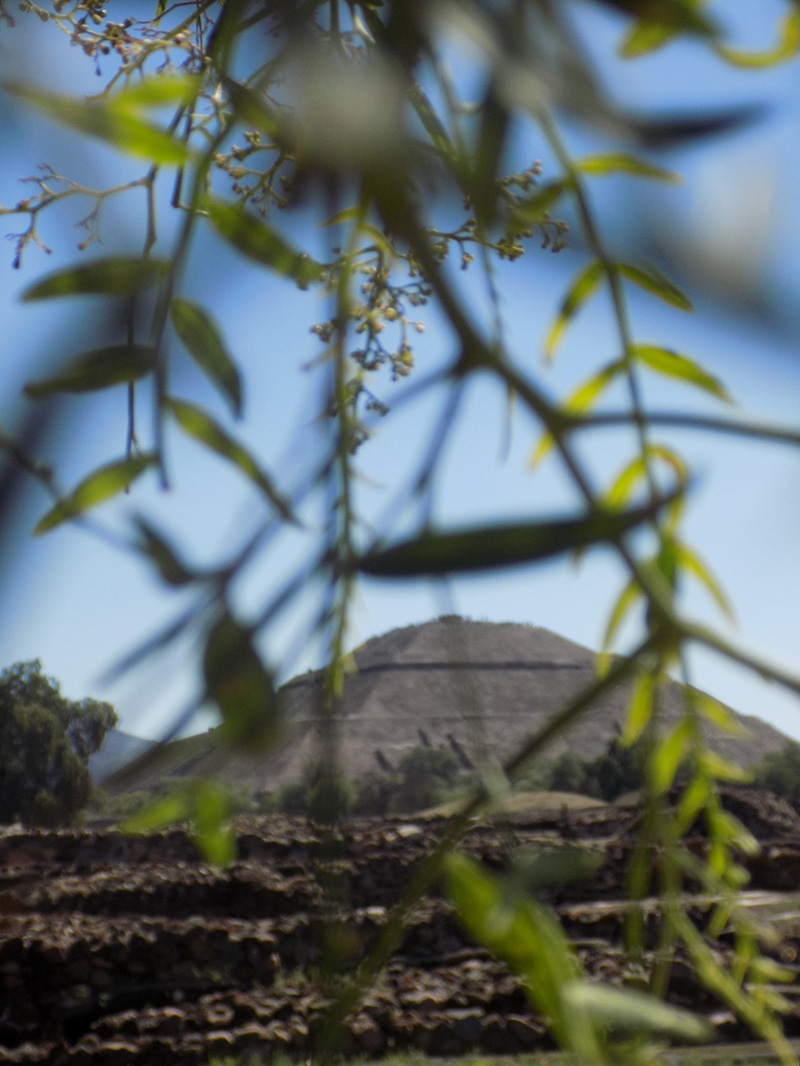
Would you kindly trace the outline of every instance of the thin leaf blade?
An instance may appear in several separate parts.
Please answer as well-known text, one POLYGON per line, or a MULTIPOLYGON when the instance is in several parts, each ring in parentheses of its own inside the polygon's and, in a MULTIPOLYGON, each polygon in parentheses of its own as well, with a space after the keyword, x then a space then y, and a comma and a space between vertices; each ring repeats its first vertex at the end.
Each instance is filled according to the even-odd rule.
POLYGON ((733 402, 731 395, 720 380, 709 373, 694 360, 673 350, 653 345, 638 344, 631 347, 630 352, 632 356, 655 372, 692 385, 729 404, 733 402))
POLYGON ((148 346, 132 344, 98 349, 83 354, 70 361, 61 372, 52 377, 27 383, 23 391, 31 398, 40 398, 56 393, 82 393, 100 390, 120 384, 139 380, 154 370, 157 359, 157 349, 148 346))
POLYGON ((151 453, 108 464, 94 472, 81 482, 71 495, 61 500, 39 521, 34 530, 36 535, 49 531, 64 522, 75 518, 128 488, 145 470, 156 463, 157 457, 151 453))
POLYGON ((577 161, 576 166, 581 172, 594 176, 603 176, 623 174, 670 183, 678 183, 682 182, 682 175, 658 166, 640 158, 626 153, 603 153, 603 154, 587 156, 577 161))
POLYGON ((690 312, 694 309, 691 300, 676 286, 659 272, 652 267, 646 269, 634 264, 620 263, 615 265, 620 274, 646 291, 656 296, 668 304, 684 311, 690 312))
POLYGON ((172 324, 177 334, 189 353, 198 365, 224 396, 236 418, 242 416, 242 394, 241 375, 226 348, 215 322, 203 308, 189 301, 177 297, 172 300, 170 311, 172 324))
POLYGON ((552 358, 562 338, 564 331, 577 313, 595 293, 605 275, 605 267, 601 260, 595 259, 580 271, 573 280, 562 301, 555 321, 549 332, 545 342, 545 355, 548 360, 552 358))
POLYGON ((25 290, 21 297, 24 302, 55 297, 78 295, 131 295, 158 284, 168 276, 170 268, 169 260, 153 258, 121 257, 106 257, 77 265, 48 275, 25 290))

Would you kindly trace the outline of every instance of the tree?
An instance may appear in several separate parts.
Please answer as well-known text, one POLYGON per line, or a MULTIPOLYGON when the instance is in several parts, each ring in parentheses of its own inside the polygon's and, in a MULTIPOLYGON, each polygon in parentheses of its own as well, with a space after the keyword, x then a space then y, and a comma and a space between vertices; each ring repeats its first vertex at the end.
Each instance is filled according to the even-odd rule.
MULTIPOLYGON (((134 188, 147 194, 139 250, 122 256, 95 254, 28 286, 23 298, 34 303, 60 296, 94 296, 111 308, 96 345, 25 387, 32 401, 124 388, 128 396, 123 448, 69 489, 35 453, 45 415, 35 413, 0 441, 14 469, 34 479, 52 498, 35 529, 41 535, 72 521, 114 540, 93 509, 152 474, 166 487, 172 476, 167 439, 195 442, 248 481, 264 506, 261 521, 211 565, 195 566, 181 545, 141 514, 121 541, 185 597, 175 620, 131 655, 128 665, 188 637, 202 650, 203 702, 217 707, 225 743, 269 749, 282 733, 266 637, 309 587, 321 590, 308 638, 324 635, 331 663, 319 713, 322 757, 336 778, 336 726, 352 603, 359 580, 435 580, 609 548, 625 571, 625 584, 610 609, 605 645, 613 648, 625 621, 638 638, 503 768, 511 780, 615 686, 631 679, 634 691, 622 744, 659 735, 659 687, 671 669, 689 684, 686 646, 696 643, 800 693, 800 680, 688 616, 682 588, 697 580, 726 611, 725 596, 686 537, 684 521, 691 477, 686 460, 661 430, 675 426, 797 446, 799 434, 684 408, 653 413, 646 401, 646 383, 679 382, 690 396, 728 400, 725 384, 692 357, 634 332, 629 293, 640 289, 682 312, 692 309, 689 297, 657 268, 615 256, 593 200, 591 183, 613 173, 660 183, 674 178, 650 153, 664 147, 701 143, 754 118, 750 108, 690 114, 645 115, 608 86, 589 60, 570 5, 538 0, 461 4, 422 0, 159 2, 114 23, 92 2, 24 3, 24 11, 57 26, 102 69, 114 61, 104 90, 90 99, 60 96, 31 83, 9 86, 19 100, 146 163, 132 181, 102 191, 48 168, 34 178, 33 194, 9 210, 28 222, 16 239, 16 264, 42 242, 40 227, 52 203, 88 196, 84 246, 96 243, 101 208, 134 188), (194 299, 189 284, 194 237, 210 233, 243 259, 328 302, 313 330, 322 347, 311 361, 320 378, 315 459, 294 482, 251 450, 231 421, 242 414, 246 381, 211 309, 194 299), (556 456, 577 507, 555 517, 534 508, 519 522, 488 514, 481 524, 440 528, 433 522, 435 495, 465 395, 484 386, 511 397, 536 428, 536 462, 556 456), (603 292, 610 300, 614 335, 585 380, 561 401, 554 401, 506 336, 497 277, 535 244, 563 248, 571 212, 586 258, 568 285, 543 347, 551 360, 582 307, 603 292), (407 481, 394 485, 385 518, 366 512, 359 480, 359 453, 394 403, 389 382, 410 376, 427 317, 443 324, 444 361, 398 396, 397 407, 438 403, 421 457, 407 481), (275 574, 285 575, 284 538, 319 530, 301 563, 255 607, 236 598, 255 562, 270 554, 275 574), (187 397, 174 367, 181 344, 231 415, 227 421, 187 397), (626 428, 626 455, 599 472, 587 459, 585 444, 607 427, 626 428), (565 113, 605 140, 605 151, 575 158, 560 125, 565 113), (453 34, 467 35, 478 57, 462 80, 445 60, 453 34), (163 185, 179 215, 174 240, 158 231, 163 185), (532 131, 520 163, 515 135, 521 127, 532 131), (597 408, 615 394, 623 396, 622 408, 597 408), (546 173, 530 159, 547 154, 546 173)), ((645 780, 647 844, 665 843, 659 863, 638 870, 637 889, 674 899, 685 868, 724 909, 710 920, 734 923, 741 950, 734 982, 721 972, 681 913, 671 912, 658 945, 663 958, 679 946, 738 1014, 789 1058, 771 998, 758 995, 764 971, 751 928, 728 900, 743 882, 738 853, 750 843, 741 826, 720 815, 716 781, 736 774, 706 749, 703 722, 725 727, 725 710, 687 689, 685 715, 652 747, 645 780), (688 820, 664 801, 681 764, 688 764, 686 803, 705 808, 713 839, 706 867, 681 848, 688 820)), ((468 928, 519 969, 558 1040, 584 1062, 611 1063, 621 1059, 605 1021, 614 1008, 654 1036, 659 1026, 696 1036, 698 1028, 678 1012, 649 1012, 623 992, 606 988, 598 1012, 554 920, 444 848, 432 852, 426 880, 439 874, 468 928), (525 949, 512 932, 527 929, 525 949)), ((800 13, 793 4, 774 50, 753 56, 735 48, 706 6, 690 0, 597 0, 617 14, 622 55, 633 60, 686 37, 727 63, 758 69, 797 55, 800 13)), ((394 922, 370 961, 337 999, 330 1017, 344 1017, 368 975, 377 973, 403 923, 394 922)), ((481 808, 498 783, 488 772, 455 827, 481 808)), ((215 803, 209 786, 190 801, 211 806, 197 820, 213 838, 215 803)), ((3 491, 13 497, 16 475, 9 474, 3 491)))
POLYGON ((753 786, 770 791, 790 801, 800 811, 800 744, 792 742, 781 750, 767 755, 753 771, 753 786))
POLYGON ((27 825, 69 825, 87 804, 92 793, 88 765, 89 756, 100 748, 107 732, 117 724, 117 715, 109 704, 90 699, 72 702, 61 695, 58 682, 42 673, 41 662, 36 661, 15 663, 0 674, 0 823, 20 821, 27 825))

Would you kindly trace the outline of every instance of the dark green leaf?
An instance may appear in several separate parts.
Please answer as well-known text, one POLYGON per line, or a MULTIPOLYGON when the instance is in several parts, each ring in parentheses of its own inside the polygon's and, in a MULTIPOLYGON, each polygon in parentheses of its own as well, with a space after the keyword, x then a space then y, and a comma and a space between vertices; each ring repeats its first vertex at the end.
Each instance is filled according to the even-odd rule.
POLYGON ((632 116, 626 120, 626 125, 645 148, 662 149, 683 144, 739 129, 752 123, 763 115, 764 109, 758 105, 749 105, 709 114, 680 115, 664 118, 639 118, 632 116))
POLYGON ((570 1006, 588 1016, 596 1026, 620 1032, 651 1036, 671 1037, 679 1040, 698 1042, 711 1040, 714 1031, 705 1019, 678 1008, 666 1004, 655 996, 633 990, 623 989, 588 981, 579 981, 572 984, 563 991, 570 1006))
POLYGON ((204 411, 188 402, 175 399, 166 399, 165 404, 185 431, 208 448, 223 458, 231 462, 250 480, 259 488, 283 517, 290 521, 294 520, 286 501, 275 489, 270 478, 257 463, 251 454, 240 444, 234 440, 204 411))
POLYGON ((553 355, 560 341, 565 328, 571 320, 596 291, 605 276, 605 265, 599 260, 593 260, 577 274, 563 298, 556 320, 549 333, 545 343, 545 354, 549 359, 553 355))
POLYGON ((189 155, 187 145, 163 130, 141 119, 125 104, 124 97, 108 97, 88 99, 81 97, 73 97, 44 91, 33 86, 16 83, 5 83, 4 88, 21 97, 62 124, 110 143, 121 149, 128 154, 144 158, 163 165, 181 165, 187 162, 189 155))
POLYGON ((562 180, 549 183, 538 189, 533 195, 522 201, 513 205, 508 229, 513 233, 517 233, 541 222, 549 217, 549 212, 562 197, 567 186, 566 182, 562 180))
POLYGON ((686 382, 706 391, 726 402, 731 403, 732 399, 721 381, 711 375, 692 359, 671 350, 651 345, 636 345, 631 347, 631 355, 658 373, 686 382))
POLYGON ((191 302, 175 297, 171 304, 171 320, 177 334, 197 363, 227 399, 235 416, 240 418, 242 411, 242 398, 240 373, 226 349, 215 323, 204 309, 191 302))
POLYGON ((137 380, 148 374, 156 367, 157 349, 141 345, 132 344, 99 349, 88 352, 72 360, 55 376, 25 385, 25 392, 29 397, 40 398, 55 392, 72 392, 79 393, 104 389, 116 385, 137 380))
POLYGON ((639 22, 632 27, 619 46, 619 53, 623 58, 630 59, 637 58, 652 53, 676 38, 679 31, 672 25, 661 23, 639 22))
POLYGON ((294 279, 301 287, 320 280, 324 273, 322 266, 305 254, 299 253, 270 227, 237 205, 209 198, 204 203, 211 221, 219 233, 244 255, 271 268, 281 275, 294 279))
POLYGON ((137 524, 140 536, 137 549, 145 553, 156 566, 164 582, 173 587, 179 587, 187 584, 193 580, 195 575, 183 564, 175 550, 155 528, 143 518, 137 518, 137 524))
POLYGON ((272 749, 282 739, 282 725, 271 674, 265 668, 255 648, 251 633, 226 612, 212 627, 207 638, 203 662, 207 698, 217 704, 222 717, 221 735, 226 741, 264 752, 272 749))
POLYGON ((427 533, 383 550, 371 553, 361 558, 357 566, 361 572, 379 577, 402 578, 484 570, 535 562, 603 542, 616 541, 628 531, 650 519, 667 501, 662 499, 651 505, 624 511, 599 511, 584 517, 523 524, 488 526, 447 533, 427 533))
POLYGON ((562 885, 568 882, 585 878, 597 871, 605 860, 599 852, 583 847, 566 847, 543 851, 518 851, 512 857, 512 870, 515 877, 520 880, 527 891, 534 891, 553 885, 562 885))
POLYGON ((688 297, 669 280, 653 267, 643 268, 633 264, 618 263, 617 269, 624 277, 671 305, 685 311, 693 311, 693 306, 688 297))
POLYGON ((96 471, 79 484, 71 495, 62 500, 41 519, 35 528, 34 533, 40 534, 78 516, 124 490, 150 466, 155 465, 156 455, 148 454, 109 464, 96 471))
POLYGON ((25 301, 80 294, 129 295, 158 284, 167 277, 170 269, 169 261, 160 259, 124 257, 109 257, 81 264, 49 275, 24 291, 21 298, 25 301))

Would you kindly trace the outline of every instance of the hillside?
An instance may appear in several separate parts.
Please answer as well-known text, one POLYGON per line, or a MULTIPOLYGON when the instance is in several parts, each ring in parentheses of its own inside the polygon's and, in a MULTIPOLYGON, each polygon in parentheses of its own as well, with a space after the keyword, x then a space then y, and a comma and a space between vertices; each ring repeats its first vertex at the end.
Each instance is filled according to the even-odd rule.
MULTIPOLYGON (((340 707, 339 738, 342 767, 350 777, 396 766, 403 753, 420 743, 454 748, 465 763, 477 764, 490 755, 504 760, 594 677, 594 653, 545 629, 516 623, 475 622, 451 617, 391 631, 368 640, 352 654, 357 671, 347 677, 340 707)), ((228 760, 223 773, 239 786, 262 791, 299 778, 305 765, 318 754, 316 722, 323 690, 324 671, 318 670, 293 678, 278 693, 290 728, 290 739, 281 750, 261 762, 240 756, 228 760)), ((597 756, 624 721, 631 688, 623 686, 607 695, 568 735, 552 745, 550 752, 555 756, 568 747, 585 757, 597 756)), ((710 736, 714 749, 745 766, 759 762, 766 753, 782 748, 789 738, 755 717, 736 715, 749 732, 746 737, 710 736)), ((177 750, 166 773, 177 774, 201 772, 213 746, 213 733, 193 741, 191 753, 177 750)), ((682 713, 682 687, 674 681, 664 688, 663 713, 666 722, 673 721, 682 713)))

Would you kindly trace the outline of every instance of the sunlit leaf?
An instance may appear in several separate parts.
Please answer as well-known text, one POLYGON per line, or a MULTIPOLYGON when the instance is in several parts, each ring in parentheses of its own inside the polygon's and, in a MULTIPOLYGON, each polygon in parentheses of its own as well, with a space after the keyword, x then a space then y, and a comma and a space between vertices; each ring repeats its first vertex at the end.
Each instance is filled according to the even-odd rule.
POLYGON ((215 865, 225 866, 236 858, 236 833, 231 821, 231 806, 230 797, 226 789, 212 780, 198 780, 192 783, 192 802, 191 819, 193 827, 192 839, 204 860, 215 865))
POLYGON ((170 269, 170 261, 161 259, 128 257, 108 257, 80 264, 48 275, 25 290, 21 297, 23 301, 80 294, 97 295, 129 295, 158 284, 166 278, 170 269))
POLYGON ((170 310, 172 324, 184 345, 200 367, 226 398, 235 416, 240 417, 242 412, 242 394, 240 373, 226 349, 215 322, 205 310, 197 305, 181 298, 173 298, 170 310))
POLYGON ((630 702, 627 709, 621 741, 624 746, 629 747, 639 738, 651 719, 653 710, 654 698, 656 692, 658 681, 657 675, 650 671, 638 675, 634 685, 630 702))
POLYGON ((148 521, 140 517, 136 521, 139 534, 137 549, 147 555, 157 568, 164 582, 173 587, 180 587, 187 584, 193 580, 194 575, 180 559, 176 550, 167 542, 166 538, 153 527, 148 521))
POLYGON ((583 172, 591 175, 604 176, 622 173, 649 179, 653 179, 671 183, 678 183, 682 181, 681 175, 673 171, 668 170, 634 156, 623 153, 607 153, 599 155, 586 156, 576 162, 577 168, 583 172))
POLYGON ((211 221, 219 233, 244 255, 272 269, 283 276, 294 279, 300 286, 306 286, 312 282, 321 280, 324 275, 323 266, 303 253, 299 253, 269 226, 236 204, 228 203, 208 197, 203 203, 211 221))
MULTIPOLYGON (((591 409, 611 382, 624 370, 625 364, 621 361, 616 361, 603 368, 582 384, 566 399, 563 405, 564 410, 572 414, 578 414, 591 409)), ((555 444, 555 438, 548 432, 543 435, 533 452, 529 461, 530 468, 535 468, 552 449, 555 444)))
POLYGON ((678 770, 688 754, 695 737, 694 725, 690 718, 684 718, 665 736, 660 738, 648 766, 652 788, 655 795, 662 795, 670 788, 674 781, 678 770))
POLYGON ((677 36, 678 30, 673 26, 662 23, 638 22, 630 29, 621 42, 618 50, 621 57, 628 59, 638 58, 651 53, 664 46, 677 36))
POLYGON ((661 500, 655 508, 651 505, 622 512, 601 511, 579 519, 565 519, 524 524, 487 526, 446 533, 426 533, 421 536, 364 556, 358 562, 358 568, 364 573, 379 577, 402 578, 458 572, 478 571, 534 562, 603 542, 613 542, 630 530, 651 518, 666 501, 661 500))
POLYGON ((800 50, 800 10, 796 6, 780 20, 780 28, 778 41, 773 48, 760 52, 752 52, 731 47, 719 41, 715 46, 716 53, 731 65, 746 69, 757 69, 770 67, 795 58, 800 50))
POLYGON ((647 444, 644 457, 640 455, 633 459, 620 473, 605 495, 605 501, 609 507, 620 508, 629 502, 637 485, 646 480, 649 460, 658 459, 667 463, 673 470, 679 483, 687 483, 689 472, 685 463, 673 450, 662 445, 647 444))
POLYGON ((701 759, 703 770, 716 780, 739 784, 745 784, 751 782, 753 778, 752 773, 727 759, 718 753, 707 749, 702 752, 701 759))
POLYGON ((677 548, 680 566, 693 574, 703 585, 710 594, 724 615, 731 621, 735 620, 733 609, 723 590, 696 552, 683 543, 678 543, 677 548))
POLYGON ((721 381, 707 372, 695 361, 674 351, 656 346, 638 344, 631 347, 631 355, 657 373, 688 383, 710 393, 725 402, 732 403, 732 398, 721 381))
POLYGON ((207 413, 198 407, 185 401, 170 398, 165 401, 165 405, 171 412, 184 431, 221 457, 231 462, 251 481, 260 489, 274 507, 289 521, 294 521, 285 498, 275 489, 272 481, 248 450, 228 435, 207 413))
POLYGON ((187 162, 190 154, 187 145, 160 128, 151 124, 139 117, 122 102, 113 96, 89 99, 46 92, 33 86, 6 82, 3 88, 22 98, 60 123, 114 145, 130 155, 141 157, 163 165, 181 165, 187 162))
POLYGON ((570 984, 562 993, 573 1008, 586 1014, 597 1026, 619 1033, 666 1037, 689 1042, 710 1041, 713 1037, 713 1028, 706 1019, 679 1008, 667 1004, 655 996, 632 989, 623 989, 595 982, 581 981, 570 984))
POLYGON ((225 612, 212 627, 207 637, 203 661, 203 670, 206 688, 206 697, 217 705, 222 716, 221 735, 223 739, 251 750, 270 751, 282 739, 283 733, 272 676, 265 667, 254 645, 252 633, 225 612))
POLYGON ((634 605, 643 595, 642 591, 638 583, 633 579, 627 583, 616 601, 609 618, 601 645, 603 653, 599 658, 598 671, 602 677, 606 673, 610 665, 610 657, 606 654, 612 645, 619 628, 627 615, 634 605))
POLYGON ((41 534, 64 522, 81 515, 87 511, 126 489, 149 467, 157 461, 155 455, 147 454, 109 464, 96 471, 81 482, 71 495, 59 501, 39 522, 35 528, 34 533, 41 534))
POLYGON ((694 774, 691 780, 681 796, 675 815, 676 830, 682 835, 686 834, 694 824, 698 816, 706 807, 711 794, 712 784, 711 778, 706 774, 694 774))
POLYGON ((30 397, 37 398, 60 392, 80 393, 104 389, 118 384, 137 380, 148 374, 155 368, 157 357, 156 348, 132 344, 99 349, 85 353, 72 360, 55 376, 26 384, 24 392, 30 397))
POLYGON ((545 344, 545 354, 548 358, 552 357, 562 337, 564 330, 580 309, 597 290, 605 275, 605 265, 599 260, 593 260, 579 272, 572 282, 563 299, 556 319, 547 337, 545 344))
POLYGON ((198 94, 202 81, 200 75, 184 74, 157 74, 129 84, 123 89, 107 99, 112 106, 135 110, 190 103, 198 94))
POLYGON ((653 267, 643 268, 632 264, 618 263, 617 269, 624 277, 671 305, 685 311, 693 311, 693 305, 685 294, 653 267))
POLYGON ((132 834, 145 834, 159 831, 186 820, 190 816, 191 804, 188 793, 183 789, 153 801, 124 821, 120 827, 122 832, 132 834))
POLYGON ((751 735, 750 731, 744 724, 740 716, 711 696, 699 690, 691 690, 691 697, 692 703, 704 719, 715 728, 730 735, 736 736, 747 737, 751 735))

